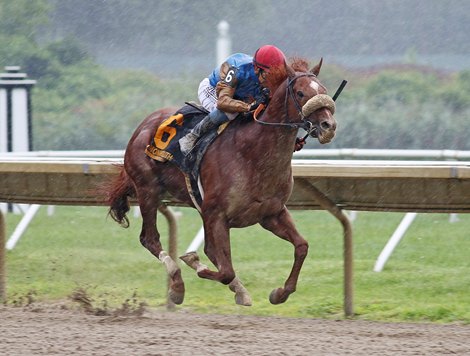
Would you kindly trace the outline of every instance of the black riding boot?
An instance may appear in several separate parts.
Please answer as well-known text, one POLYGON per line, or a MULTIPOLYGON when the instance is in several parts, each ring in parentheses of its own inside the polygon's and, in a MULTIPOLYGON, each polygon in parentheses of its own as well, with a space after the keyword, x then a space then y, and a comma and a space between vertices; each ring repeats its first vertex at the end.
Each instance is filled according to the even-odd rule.
POLYGON ((210 113, 203 119, 187 134, 179 140, 180 148, 181 152, 186 155, 190 152, 200 137, 207 132, 230 120, 225 113, 217 109, 210 113))

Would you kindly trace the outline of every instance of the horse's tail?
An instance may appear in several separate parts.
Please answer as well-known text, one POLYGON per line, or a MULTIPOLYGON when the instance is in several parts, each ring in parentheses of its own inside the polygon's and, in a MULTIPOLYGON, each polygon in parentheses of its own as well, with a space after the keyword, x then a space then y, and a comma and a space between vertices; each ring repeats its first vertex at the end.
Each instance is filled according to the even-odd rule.
POLYGON ((110 184, 107 195, 107 202, 110 208, 108 214, 123 227, 125 228, 129 227, 129 221, 126 214, 130 210, 129 197, 135 196, 135 190, 132 182, 125 170, 123 165, 119 165, 120 169, 119 176, 113 181, 110 184))

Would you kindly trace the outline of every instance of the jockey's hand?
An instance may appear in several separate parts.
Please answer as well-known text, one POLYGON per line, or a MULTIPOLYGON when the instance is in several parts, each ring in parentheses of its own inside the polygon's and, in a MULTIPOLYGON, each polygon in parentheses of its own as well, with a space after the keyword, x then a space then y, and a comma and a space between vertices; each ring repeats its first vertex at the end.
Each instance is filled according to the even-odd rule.
POLYGON ((262 92, 261 99, 260 97, 259 102, 265 104, 267 106, 270 100, 270 92, 269 88, 264 88, 260 91, 262 92))
POLYGON ((264 88, 262 89, 262 93, 256 100, 256 101, 251 104, 249 111, 253 111, 257 109, 260 104, 262 104, 265 106, 267 106, 269 102, 270 98, 270 92, 268 88, 264 88))
POLYGON ((249 110, 251 112, 256 110, 262 102, 256 101, 252 103, 249 110))
POLYGON ((296 151, 300 151, 304 146, 306 142, 307 141, 303 138, 296 138, 295 146, 294 148, 294 152, 296 151))

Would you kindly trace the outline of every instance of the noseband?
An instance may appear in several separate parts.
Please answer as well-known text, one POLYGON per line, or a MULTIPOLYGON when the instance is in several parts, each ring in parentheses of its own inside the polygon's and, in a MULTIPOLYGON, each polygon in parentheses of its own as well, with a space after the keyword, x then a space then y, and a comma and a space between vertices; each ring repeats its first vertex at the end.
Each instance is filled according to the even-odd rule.
POLYGON ((254 114, 254 120, 258 123, 269 126, 281 126, 290 128, 297 129, 297 130, 301 128, 307 131, 307 135, 309 135, 316 130, 312 123, 304 116, 302 112, 302 108, 296 97, 294 93, 294 85, 296 80, 302 77, 317 77, 311 73, 303 73, 287 80, 287 89, 284 102, 285 114, 288 122, 282 123, 271 123, 258 120, 254 114), (288 102, 290 97, 293 101, 302 122, 298 123, 294 122, 290 122, 288 111, 288 102))

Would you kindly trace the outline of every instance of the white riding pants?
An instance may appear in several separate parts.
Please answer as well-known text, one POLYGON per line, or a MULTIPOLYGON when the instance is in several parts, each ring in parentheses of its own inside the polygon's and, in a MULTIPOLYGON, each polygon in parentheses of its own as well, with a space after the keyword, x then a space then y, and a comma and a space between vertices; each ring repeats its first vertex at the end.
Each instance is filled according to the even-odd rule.
MULTIPOLYGON (((211 85, 207 77, 200 82, 198 90, 198 97, 200 102, 202 106, 210 112, 214 111, 217 107, 217 101, 216 88, 211 85)), ((238 116, 238 113, 225 113, 230 120, 234 120, 233 119, 238 116)))

